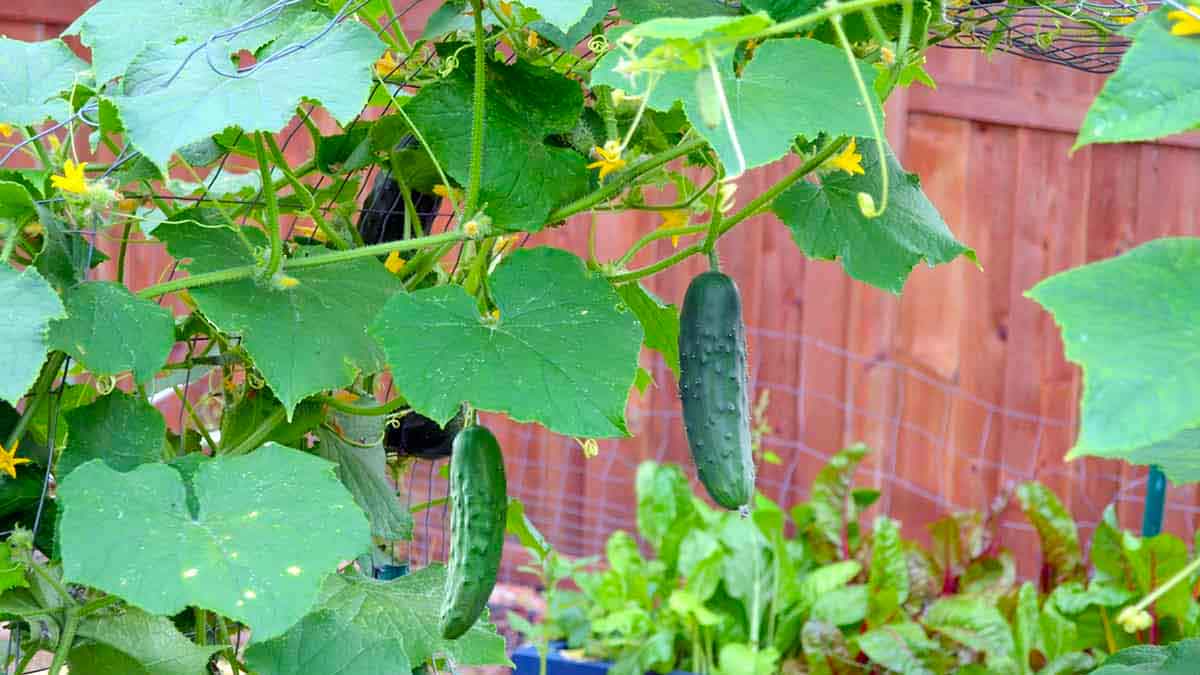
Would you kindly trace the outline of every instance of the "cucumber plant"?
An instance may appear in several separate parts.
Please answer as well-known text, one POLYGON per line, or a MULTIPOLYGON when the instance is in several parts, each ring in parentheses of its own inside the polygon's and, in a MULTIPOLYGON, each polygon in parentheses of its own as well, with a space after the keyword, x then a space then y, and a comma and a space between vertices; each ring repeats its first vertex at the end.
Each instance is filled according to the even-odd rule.
MULTIPOLYGON (((817 260, 839 260, 849 276, 898 294, 916 263, 939 265, 975 253, 958 241, 888 148, 881 131, 882 105, 895 89, 923 80, 923 53, 941 28, 927 5, 909 0, 850 0, 822 5, 783 2, 665 3, 597 0, 468 0, 442 3, 423 26, 406 24, 405 3, 302 0, 152 4, 99 0, 64 32, 82 45, 83 59, 61 39, 0 42, 0 408, 0 519, 16 530, 0 575, 0 617, 16 628, 20 666, 48 651, 51 672, 124 672, 170 662, 179 674, 222 668, 260 673, 406 672, 426 664, 507 664, 502 640, 477 611, 494 572, 503 525, 470 498, 485 473, 492 498, 501 452, 477 425, 458 433, 477 464, 461 469, 451 491, 485 518, 456 527, 450 574, 437 564, 379 583, 344 562, 412 538, 411 515, 387 477, 388 422, 427 421, 442 437, 416 454, 441 454, 464 406, 594 443, 632 434, 624 412, 644 348, 706 383, 683 407, 704 480, 722 505, 747 504, 753 483, 745 436, 745 362, 731 280, 705 275, 696 292, 716 309, 679 314, 642 285, 695 256, 710 256, 754 216, 788 229, 801 252, 817 260), (549 228, 586 227, 592 242, 626 236, 587 216, 601 212, 657 214, 663 222, 616 256, 524 244, 549 228), (736 193, 737 177, 788 156, 797 168, 760 191, 736 193), (247 651, 232 648, 241 629, 252 631, 247 651), (136 252, 164 251, 161 268, 136 252)), ((1160 53, 1191 55, 1196 41, 1170 33, 1175 14, 1151 13, 1100 112, 1136 100, 1138 71, 1160 53)), ((1195 108, 1182 99, 1171 114, 1171 130, 1195 127, 1195 108)), ((1086 141, 1122 140, 1102 135, 1122 125, 1096 123, 1086 141)), ((1191 60, 1163 59, 1191 83, 1191 60)))

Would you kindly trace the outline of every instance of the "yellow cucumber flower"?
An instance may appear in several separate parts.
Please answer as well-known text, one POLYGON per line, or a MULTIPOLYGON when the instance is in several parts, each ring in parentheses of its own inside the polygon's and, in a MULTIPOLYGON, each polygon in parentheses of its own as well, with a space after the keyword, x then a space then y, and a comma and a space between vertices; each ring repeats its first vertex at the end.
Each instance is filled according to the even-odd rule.
POLYGON ((15 479, 16 477, 16 466, 31 462, 26 458, 21 458, 15 457, 19 447, 19 440, 13 442, 11 450, 5 450, 3 446, 0 446, 0 470, 6 473, 15 479))
POLYGON ((0 137, 7 137, 13 134, 14 128, 10 124, 4 123, 0 123, 0 137))
POLYGON ((865 172, 861 164, 863 156, 856 151, 856 139, 851 138, 849 143, 845 147, 839 154, 827 160, 826 165, 828 167, 841 170, 851 175, 863 175, 865 172))
POLYGON ((381 78, 385 78, 392 74, 398 69, 399 65, 391 51, 385 51, 383 55, 375 62, 374 69, 377 76, 381 78))
POLYGON ((397 274, 402 270, 406 263, 405 259, 402 258, 399 251, 392 251, 389 254, 385 262, 385 266, 388 271, 393 274, 397 274))
POLYGON ((588 169, 599 168, 599 179, 602 181, 609 175, 622 169, 626 166, 626 161, 621 157, 622 149, 617 141, 611 140, 605 143, 604 147, 595 147, 593 151, 600 159, 587 165, 588 169))
POLYGON ((63 175, 51 175, 51 181, 53 186, 63 191, 79 194, 85 194, 88 190, 86 179, 84 174, 86 165, 86 161, 76 164, 73 160, 67 159, 64 166, 63 175))
POLYGON ((504 0, 500 0, 499 5, 501 12, 505 17, 509 18, 513 17, 512 2, 504 0))
POLYGON ((1190 4, 1189 11, 1179 10, 1175 10, 1168 13, 1167 17, 1173 24, 1171 28, 1171 34, 1177 36, 1193 36, 1200 35, 1200 14, 1200 4, 1190 4))
MULTIPOLYGON (((683 209, 675 209, 661 212, 662 223, 660 224, 659 229, 666 230, 679 228, 687 226, 689 218, 687 210, 683 209)), ((673 248, 677 248, 679 243, 680 235, 672 235, 671 240, 673 248)))

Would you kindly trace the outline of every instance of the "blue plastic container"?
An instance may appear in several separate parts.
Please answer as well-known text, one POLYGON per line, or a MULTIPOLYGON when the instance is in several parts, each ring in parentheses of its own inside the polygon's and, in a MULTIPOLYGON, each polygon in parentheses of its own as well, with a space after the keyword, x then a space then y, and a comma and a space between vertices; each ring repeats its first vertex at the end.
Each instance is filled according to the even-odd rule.
MULTIPOLYGON (((561 656, 560 650, 563 643, 552 643, 547 657, 547 675, 605 675, 609 670, 612 663, 596 661, 578 661, 561 656)), ((529 645, 521 647, 514 651, 511 658, 515 666, 514 675, 539 675, 540 661, 538 652, 536 647, 529 645)), ((693 675, 684 671, 673 671, 667 675, 693 675)))

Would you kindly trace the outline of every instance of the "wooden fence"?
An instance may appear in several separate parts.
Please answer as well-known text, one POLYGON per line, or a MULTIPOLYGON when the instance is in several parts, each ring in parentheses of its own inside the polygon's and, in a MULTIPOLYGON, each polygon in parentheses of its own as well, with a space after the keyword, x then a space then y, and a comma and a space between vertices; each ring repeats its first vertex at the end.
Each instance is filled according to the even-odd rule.
MULTIPOLYGON (((1200 142, 1192 135, 1154 144, 1091 147, 1070 154, 1073 135, 1101 78, 1009 57, 988 58, 973 52, 935 50, 929 60, 938 91, 915 87, 889 103, 889 137, 908 170, 916 172, 958 238, 977 250, 983 271, 965 261, 915 272, 900 298, 850 280, 836 263, 805 261, 781 224, 769 216, 744 224, 722 247, 722 261, 743 290, 755 385, 770 394, 769 420, 774 429, 764 444, 784 459, 784 465, 763 467, 760 483, 766 493, 789 504, 804 497, 809 480, 832 453, 850 443, 864 441, 878 450, 859 474, 859 483, 877 487, 884 494, 876 510, 904 521, 908 534, 922 536, 926 524, 951 509, 985 508, 1019 481, 1037 479, 1051 486, 1085 526, 1095 523, 1105 505, 1115 501, 1127 526, 1139 519, 1144 471, 1104 460, 1061 461, 1075 435, 1080 375, 1065 359, 1053 320, 1022 294, 1047 275, 1122 252, 1139 243, 1168 234, 1195 234, 1200 216, 1200 142)), ((502 424, 512 487, 555 543, 570 553, 597 553, 612 528, 634 528, 633 472, 641 459, 687 461, 671 373, 649 358, 658 385, 629 407, 634 438, 601 444, 601 456, 585 460, 575 442, 534 428, 502 424)), ((24 40, 53 36, 89 2, 17 0, 0 7, 0 31, 24 40)), ((600 255, 615 256, 657 223, 647 216, 600 217, 600 255)), ((1002 540, 1017 552, 1024 574, 1033 573, 1036 547, 1032 529, 1011 506, 1000 518, 1002 540)), ((1196 526, 1197 491, 1182 487, 1169 490, 1166 528, 1189 537, 1196 526)), ((668 301, 679 302, 688 281, 705 263, 696 260, 650 280, 647 285, 668 301)), ((145 245, 136 249, 134 285, 151 284, 165 269, 163 253, 145 245)), ((584 225, 580 222, 536 239, 582 251, 584 225)), ((740 194, 753 194, 789 168, 781 164, 745 178, 740 194)), ((442 549, 437 518, 421 531, 426 552, 442 549)), ((669 242, 642 252, 642 261, 669 254, 669 242)), ((414 490, 437 489, 418 474, 414 490)))

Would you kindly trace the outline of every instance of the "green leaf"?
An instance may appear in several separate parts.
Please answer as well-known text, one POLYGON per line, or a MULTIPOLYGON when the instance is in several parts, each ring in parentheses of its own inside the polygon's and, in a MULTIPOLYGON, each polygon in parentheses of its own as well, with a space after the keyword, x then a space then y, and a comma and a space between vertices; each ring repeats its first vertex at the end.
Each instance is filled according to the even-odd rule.
POLYGON ((989 662, 995 659, 1009 659, 1014 650, 1014 642, 1007 621, 994 604, 985 599, 967 596, 952 596, 939 599, 926 612, 923 621, 926 627, 970 648, 987 654, 989 662))
MULTIPOLYGON (((718 63, 733 123, 748 169, 768 164, 787 155, 795 138, 802 135, 813 139, 819 134, 865 136, 872 134, 867 107, 860 105, 847 106, 847 101, 859 101, 859 96, 845 56, 839 49, 815 40, 770 40, 759 47, 754 58, 737 77, 734 73, 732 53, 718 63), (796 84, 799 80, 805 82, 803 96, 797 96, 796 84)), ((697 132, 713 146, 725 167, 732 174, 741 167, 725 122, 712 126, 705 122, 696 84, 697 72, 673 71, 661 74, 651 93, 648 106, 666 112, 678 101, 682 101, 689 120, 697 132)), ((604 56, 593 71, 591 86, 604 84, 633 93, 643 93, 649 84, 645 76, 632 81, 616 70, 624 55, 622 49, 614 49, 604 56)), ((882 110, 872 93, 871 110, 882 119, 882 110)))
POLYGON ((738 14, 738 9, 718 0, 617 0, 616 4, 622 18, 634 23, 641 23, 664 17, 696 18, 717 15, 729 16, 738 14))
POLYGON ((0 305, 0 399, 15 405, 37 378, 47 352, 46 333, 50 320, 64 316, 64 309, 58 296, 37 270, 28 268, 19 272, 7 264, 0 263, 0 298, 6 298, 0 305))
MULTIPOLYGON (((514 66, 489 65, 486 96, 484 158, 479 208, 492 219, 497 228, 538 231, 546 224, 546 218, 556 207, 582 195, 590 186, 585 156, 549 141, 552 136, 569 133, 576 125, 584 104, 579 84, 551 71, 519 61, 514 66)), ((465 186, 469 181, 470 157, 463 139, 471 138, 473 87, 470 65, 473 52, 468 50, 458 56, 463 66, 436 83, 424 87, 404 108, 449 176, 465 186)))
POLYGON ((42 248, 35 260, 35 266, 47 281, 59 292, 65 294, 67 290, 86 280, 88 271, 108 258, 81 235, 73 231, 73 227, 59 218, 46 207, 38 207, 38 218, 43 227, 42 248))
POLYGON ((1200 425, 1200 382, 1180 365, 1200 356, 1200 350, 1191 335, 1200 315, 1200 289, 1194 282, 1200 272, 1200 238, 1166 238, 1149 242, 1113 259, 1079 267, 1043 280, 1026 294, 1052 313, 1062 332, 1067 358, 1083 367, 1084 375, 1080 433, 1068 459, 1086 455, 1119 458, 1138 463, 1158 463, 1170 479, 1177 482, 1200 479, 1200 462, 1195 460, 1200 443, 1196 430, 1200 425))
POLYGON ((553 550, 542 534, 527 516, 524 505, 519 499, 510 496, 506 513, 506 531, 510 534, 516 536, 522 545, 540 560, 546 558, 553 550))
POLYGON ((68 661, 70 672, 75 675, 106 675, 117 671, 127 675, 206 675, 209 659, 222 646, 198 646, 181 633, 169 618, 149 614, 131 607, 87 616, 80 624, 77 633, 80 643, 69 652, 68 661))
MULTIPOLYGON (((251 279, 191 289, 190 293, 209 320, 226 334, 241 335, 245 349, 292 419, 299 401, 317 392, 347 387, 359 373, 372 374, 384 369, 383 350, 366 334, 365 326, 380 311, 387 299, 403 287, 376 259, 361 259, 331 265, 298 269, 288 273, 300 283, 291 289, 279 290, 251 279)), ((199 228, 188 224, 166 223, 155 230, 155 237, 166 242, 170 253, 178 259, 191 258, 190 271, 197 273, 254 263, 254 258, 231 229, 219 228, 199 228)), ((325 253, 322 247, 304 247, 299 255, 325 253)), ((261 233, 251 232, 262 242, 261 233)))
POLYGON ((388 482, 386 453, 382 443, 387 420, 385 416, 358 416, 335 414, 334 418, 341 433, 341 437, 325 425, 317 427, 316 434, 321 443, 317 446, 318 454, 337 464, 339 478, 369 518, 372 536, 392 541, 412 539, 413 521, 411 512, 399 501, 396 489, 388 482))
POLYGON ((679 349, 678 345, 679 327, 679 311, 675 305, 665 303, 637 282, 615 286, 617 292, 633 312, 642 326, 645 333, 644 341, 646 348, 659 352, 678 380, 679 374, 679 349))
POLYGON ((866 585, 856 584, 835 589, 819 597, 812 607, 811 612, 812 619, 840 626, 848 626, 856 624, 867 618, 868 592, 866 585))
POLYGON ((1200 639, 1187 639, 1164 646, 1140 645, 1125 649, 1110 656, 1092 675, 1194 675, 1200 656, 1200 639))
POLYGON ((57 463, 56 477, 61 480, 80 466, 94 459, 101 459, 111 468, 121 472, 128 472, 144 464, 161 461, 167 425, 160 412, 143 398, 129 395, 116 391, 86 406, 73 409, 65 414, 68 429, 67 446, 57 463))
MULTIPOLYGON (((1186 544, 1180 539, 1168 533, 1163 533, 1154 537, 1144 538, 1125 533, 1122 544, 1126 561, 1142 594, 1147 594, 1180 571, 1187 565, 1189 558, 1186 544)), ((1152 605, 1159 616, 1173 616, 1182 623, 1188 615, 1192 600, 1190 589, 1186 583, 1174 585, 1152 605)))
POLYGON ((590 11, 592 3, 582 0, 522 0, 521 4, 538 12, 544 20, 564 32, 570 31, 590 11))
POLYGON ((901 673, 905 675, 933 675, 933 671, 926 667, 919 655, 923 653, 938 650, 939 645, 928 637, 919 624, 907 621, 900 623, 893 623, 869 630, 856 638, 858 645, 873 663, 886 668, 891 672, 901 673))
MULTIPOLYGON (((90 8, 64 31, 64 35, 79 35, 83 43, 91 48, 97 82, 102 84, 124 73, 136 56, 151 44, 167 45, 185 43, 191 49, 217 31, 225 30, 254 16, 272 4, 274 0, 194 0, 184 3, 173 0, 103 0, 90 8)), ((228 40, 220 39, 207 47, 213 50, 215 60, 222 49, 227 56, 243 49, 254 52, 289 29, 289 21, 275 21, 228 40)), ((297 10, 285 11, 285 17, 300 14, 297 10)), ((202 62, 206 59, 202 53, 198 59, 202 62)))
MULTIPOLYGON (((861 462, 872 451, 866 445, 856 444, 835 454, 818 473, 811 484, 809 505, 812 511, 814 534, 836 550, 841 551, 843 530, 851 523, 857 521, 857 511, 849 498, 854 474, 861 462)), ((793 509, 793 519, 797 522, 801 521, 793 509)))
POLYGON ((1130 27, 1133 43, 1122 57, 1118 70, 1108 77, 1085 118, 1074 147, 1078 148, 1093 143, 1106 143, 1151 140, 1197 128, 1200 124, 1200 70, 1194 66, 1200 59, 1200 41, 1171 35, 1167 14, 1174 8, 1165 6, 1130 27))
POLYGON ((675 566, 680 554, 680 546, 683 540, 693 529, 696 515, 692 492, 686 477, 678 466, 647 461, 638 466, 635 481, 637 504, 637 524, 639 533, 653 547, 662 561, 669 567, 675 566))
MULTIPOLYGON (((36 218, 37 212, 33 197, 27 187, 19 182, 4 180, 0 182, 0 233, 7 232, 15 232, 36 218)), ((5 236, 13 236, 11 233, 5 236)))
POLYGON ((587 270, 580 259, 558 248, 520 249, 504 261, 489 279, 489 288, 500 312, 498 322, 481 316, 475 301, 459 286, 446 286, 393 296, 368 330, 383 346, 400 391, 416 411, 443 424, 456 414, 464 400, 478 409, 506 413, 518 421, 535 421, 561 434, 594 439, 626 435, 625 404, 633 382, 643 330, 604 278, 587 270))
POLYGON ((888 623, 907 600, 909 592, 908 564, 902 541, 898 521, 881 516, 875 520, 872 542, 870 569, 868 579, 869 623, 876 626, 888 623))
POLYGON ((962 255, 977 263, 975 252, 956 240, 934 206, 922 192, 917 175, 906 173, 889 148, 886 157, 890 178, 887 208, 878 218, 867 218, 859 208, 858 195, 865 192, 878 199, 882 189, 880 161, 873 139, 857 140, 857 150, 862 156, 863 176, 848 175, 842 171, 826 174, 820 185, 799 181, 774 201, 773 211, 789 228, 796 243, 808 257, 823 260, 840 259, 847 275, 898 295, 913 268, 923 260, 932 267, 949 262, 962 255))
POLYGON ((1014 587, 1016 580, 1016 564, 1011 555, 1008 551, 1002 551, 995 557, 987 557, 977 560, 970 564, 962 574, 960 582, 961 592, 997 598, 1006 594, 1014 587))
POLYGON ((1040 483, 1028 482, 1018 486, 1016 493, 1022 509, 1038 532, 1043 564, 1049 567, 1055 585, 1078 579, 1083 574, 1082 557, 1077 528, 1071 515, 1053 492, 1040 483))
POLYGON ((817 0, 744 0, 743 6, 750 11, 766 11, 776 21, 784 21, 796 18, 818 8, 821 3, 817 0))
MULTIPOLYGON (((283 406, 267 387, 257 391, 251 388, 233 405, 225 409, 221 422, 221 446, 228 448, 237 447, 283 406)), ((265 440, 300 449, 304 448, 304 437, 325 419, 325 406, 319 399, 311 398, 300 402, 291 422, 283 422, 273 429, 265 440)))
POLYGON ((0 542, 0 594, 17 587, 26 588, 30 586, 26 576, 26 565, 12 559, 12 547, 6 542, 0 542))
POLYGON ((718 535, 726 550, 722 573, 725 589, 729 595, 741 601, 744 607, 751 608, 754 597, 765 597, 773 585, 773 570, 770 565, 768 542, 754 523, 735 514, 731 514, 725 520, 718 535))
POLYGON ((846 645, 844 636, 838 627, 822 621, 809 620, 804 624, 801 634, 803 650, 811 675, 833 675, 832 663, 849 663, 852 659, 846 645))
POLYGON ((113 282, 88 282, 72 289, 64 296, 67 319, 51 322, 48 340, 51 347, 63 351, 97 375, 116 375, 127 370, 132 372, 137 383, 144 384, 152 380, 155 374, 166 362, 174 345, 175 326, 172 312, 150 300, 137 297, 123 285, 113 282))
POLYGON ((567 30, 561 30, 557 27, 545 21, 538 21, 530 24, 530 28, 537 32, 539 36, 548 40, 564 50, 573 50, 577 44, 589 35, 596 26, 604 20, 612 6, 611 0, 590 0, 586 3, 589 8, 580 20, 567 30))
POLYGON ((720 666, 717 675, 755 675, 778 672, 780 654, 773 648, 769 647, 756 649, 746 644, 733 643, 722 645, 719 652, 719 658, 720 666))
POLYGON ((151 44, 131 62, 124 81, 124 93, 111 99, 117 104, 132 144, 164 171, 173 151, 237 125, 246 132, 278 132, 294 117, 297 106, 304 100, 318 101, 337 121, 346 124, 357 115, 366 102, 372 82, 371 66, 385 47, 372 30, 353 20, 336 25, 316 46, 264 64, 249 74, 234 78, 215 72, 203 55, 192 58, 173 81, 169 79, 195 46, 189 44, 171 45, 151 44))
POLYGON ((199 507, 195 514, 188 512, 187 487, 178 471, 163 464, 146 464, 124 475, 95 460, 79 467, 61 483, 57 494, 62 510, 59 529, 65 580, 109 592, 155 614, 174 614, 191 605, 209 609, 252 626, 257 641, 281 634, 306 614, 316 601, 323 578, 343 560, 353 559, 369 546, 369 524, 325 460, 271 443, 246 456, 220 456, 202 463, 191 484, 199 507))
POLYGON ((444 588, 445 568, 435 564, 393 581, 383 582, 357 576, 331 575, 326 579, 318 609, 283 635, 251 646, 246 655, 248 667, 260 675, 290 675, 294 673, 408 673, 437 654, 449 657, 458 666, 495 665, 511 666, 506 655, 504 640, 484 615, 464 636, 452 641, 442 639, 437 629, 444 588))
POLYGON ((1040 609, 1039 604, 1038 591, 1032 582, 1026 581, 1021 586, 1017 594, 1016 605, 1013 615, 1012 631, 1014 642, 1014 650, 1011 656, 1021 663, 1029 663, 1030 653, 1039 647, 1040 609))
POLYGON ((16 126, 37 126, 49 119, 61 122, 71 115, 70 104, 61 94, 70 90, 82 80, 88 64, 79 59, 62 40, 56 39, 39 42, 26 42, 0 37, 0 122, 16 126))
POLYGON ((804 576, 798 587, 799 595, 798 601, 803 612, 810 608, 821 598, 832 592, 844 587, 860 573, 862 569, 861 564, 853 560, 846 560, 833 563, 817 568, 804 576))
POLYGON ((1079 614, 1091 606, 1100 606, 1108 608, 1119 607, 1133 600, 1135 593, 1128 589, 1119 586, 1093 581, 1085 588, 1083 583, 1076 581, 1061 585, 1055 588, 1050 595, 1050 600, 1058 609, 1067 614, 1079 614))

